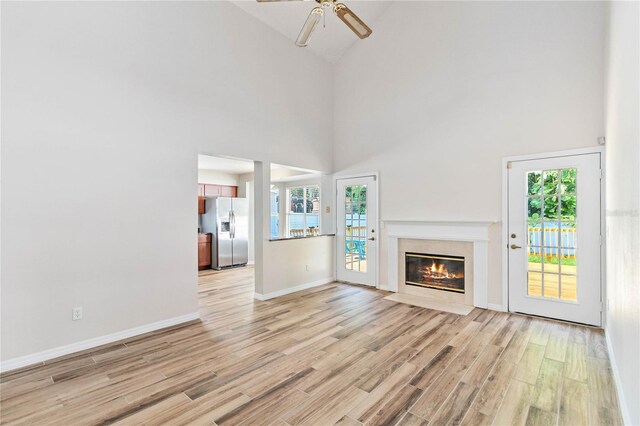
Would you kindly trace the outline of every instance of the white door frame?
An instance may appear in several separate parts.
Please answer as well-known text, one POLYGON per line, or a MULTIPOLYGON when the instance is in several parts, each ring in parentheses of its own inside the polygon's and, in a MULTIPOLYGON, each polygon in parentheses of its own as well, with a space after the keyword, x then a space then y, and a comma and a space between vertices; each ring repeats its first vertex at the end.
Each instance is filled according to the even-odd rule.
POLYGON ((380 210, 380 181, 379 172, 375 171, 376 172, 369 172, 342 174, 334 174, 333 178, 334 206, 334 212, 333 216, 334 220, 334 227, 333 231, 336 236, 334 239, 334 277, 337 277, 338 260, 337 229, 338 224, 337 219, 337 206, 338 200, 337 181, 343 179, 359 178, 368 177, 374 177, 375 183, 377 203, 370 207, 375 209, 377 219, 376 228, 378 243, 375 259, 374 278, 374 287, 378 289, 380 288, 379 276, 380 250, 382 241, 380 224, 382 221, 379 214, 380 210))
POLYGON ((601 181, 601 197, 600 201, 601 209, 601 221, 600 225, 602 238, 600 250, 600 262, 601 264, 600 273, 602 310, 602 323, 601 328, 605 329, 607 316, 606 267, 605 190, 606 185, 605 154, 606 151, 604 146, 593 146, 593 147, 525 155, 502 157, 502 236, 501 240, 502 256, 502 311, 509 312, 509 276, 508 253, 509 234, 508 223, 508 212, 509 208, 508 201, 508 163, 512 161, 518 161, 535 160, 558 157, 600 153, 601 168, 603 175, 601 181))

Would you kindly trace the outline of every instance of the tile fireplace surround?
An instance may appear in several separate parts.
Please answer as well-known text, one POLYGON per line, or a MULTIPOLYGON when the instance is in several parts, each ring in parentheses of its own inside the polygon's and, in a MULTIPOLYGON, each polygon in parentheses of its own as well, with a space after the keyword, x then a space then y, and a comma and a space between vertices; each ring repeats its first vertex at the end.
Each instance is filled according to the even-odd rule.
POLYGON ((472 291, 472 301, 473 306, 486 309, 488 305, 488 254, 489 226, 495 222, 429 222, 407 221, 384 221, 388 242, 388 291, 397 292, 401 284, 399 283, 400 271, 404 271, 404 263, 401 268, 399 260, 400 240, 422 240, 445 241, 468 242, 473 244, 472 266, 473 286, 472 291))

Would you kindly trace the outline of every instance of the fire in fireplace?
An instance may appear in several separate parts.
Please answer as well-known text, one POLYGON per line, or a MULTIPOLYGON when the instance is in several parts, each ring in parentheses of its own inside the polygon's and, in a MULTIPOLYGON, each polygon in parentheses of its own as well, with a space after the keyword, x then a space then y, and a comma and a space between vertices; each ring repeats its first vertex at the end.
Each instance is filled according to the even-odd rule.
POLYGON ((415 286, 432 288, 460 293, 465 293, 464 276, 464 257, 436 255, 417 253, 405 253, 405 272, 406 284, 415 286))

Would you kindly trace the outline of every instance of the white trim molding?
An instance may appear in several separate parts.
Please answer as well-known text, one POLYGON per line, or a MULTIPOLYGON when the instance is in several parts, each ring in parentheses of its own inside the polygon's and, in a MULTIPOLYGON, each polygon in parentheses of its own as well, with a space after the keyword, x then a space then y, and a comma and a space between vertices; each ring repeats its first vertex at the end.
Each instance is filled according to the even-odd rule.
POLYGON ((613 350, 613 346, 610 340, 608 330, 605 330, 605 335, 611 368, 617 393, 618 400, 623 422, 624 425, 632 425, 631 418, 627 405, 625 396, 621 381, 620 372, 616 360, 615 354, 613 350))
POLYGON ((473 277, 474 281, 473 296, 473 306, 488 309, 488 256, 489 226, 497 222, 429 222, 407 221, 384 221, 388 242, 388 291, 398 292, 398 240, 402 238, 409 239, 443 240, 469 242, 473 242, 473 277))
POLYGON ((489 303, 487 305, 487 309, 500 312, 507 312, 507 310, 503 304, 499 304, 489 303))
POLYGON ((0 363, 0 372, 5 372, 32 365, 40 363, 63 356, 108 344, 147 333, 170 327, 199 319, 199 311, 188 314, 140 326, 110 334, 86 340, 55 348, 24 356, 7 360, 0 363))
POLYGON ((254 299, 262 301, 270 300, 271 299, 300 291, 330 283, 335 282, 335 277, 330 277, 306 283, 292 287, 275 291, 269 293, 263 294, 254 292, 254 299))

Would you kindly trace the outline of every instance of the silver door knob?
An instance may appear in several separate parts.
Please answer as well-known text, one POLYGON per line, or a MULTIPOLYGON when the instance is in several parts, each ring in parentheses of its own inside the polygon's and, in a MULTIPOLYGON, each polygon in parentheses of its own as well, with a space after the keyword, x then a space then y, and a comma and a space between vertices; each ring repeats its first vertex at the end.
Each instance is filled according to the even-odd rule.
POLYGON ((513 249, 517 249, 522 248, 522 247, 515 244, 511 244, 510 248, 513 249))
POLYGON ((375 237, 371 237, 367 239, 370 241, 375 241, 375 237))

